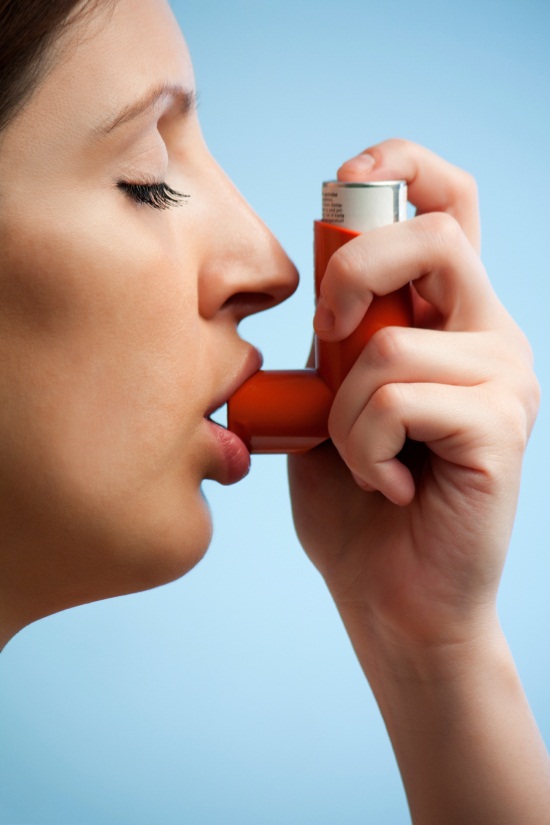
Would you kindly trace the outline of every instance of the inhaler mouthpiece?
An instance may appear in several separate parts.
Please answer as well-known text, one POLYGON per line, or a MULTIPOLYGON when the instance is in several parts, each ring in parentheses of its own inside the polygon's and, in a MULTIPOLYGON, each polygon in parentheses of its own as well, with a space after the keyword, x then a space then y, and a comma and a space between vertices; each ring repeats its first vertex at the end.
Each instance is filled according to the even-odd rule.
MULTIPOLYGON (((311 449, 329 438, 328 417, 335 393, 374 332, 385 326, 410 326, 412 322, 409 286, 391 294, 374 298, 359 326, 347 339, 336 343, 327 343, 315 337, 315 369, 260 371, 243 384, 228 402, 228 429, 238 435, 252 453, 297 453, 311 449)), ((323 220, 314 222, 315 294, 318 301, 320 285, 330 258, 342 245, 364 232, 406 219, 407 187, 405 181, 388 181, 364 183, 323 182, 322 192, 323 220)))

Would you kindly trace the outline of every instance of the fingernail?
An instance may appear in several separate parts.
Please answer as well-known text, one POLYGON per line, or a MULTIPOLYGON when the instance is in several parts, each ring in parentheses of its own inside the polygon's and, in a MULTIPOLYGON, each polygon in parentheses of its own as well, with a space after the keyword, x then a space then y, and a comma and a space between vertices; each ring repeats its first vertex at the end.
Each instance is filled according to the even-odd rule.
POLYGON ((327 332, 333 329, 335 324, 335 316, 326 303, 325 299, 321 297, 318 302, 314 318, 314 326, 317 331, 322 332, 327 332))
POLYGON ((368 175, 374 167, 376 162, 374 157, 368 153, 363 153, 347 161, 342 165, 341 169, 345 167, 345 171, 357 176, 368 175))

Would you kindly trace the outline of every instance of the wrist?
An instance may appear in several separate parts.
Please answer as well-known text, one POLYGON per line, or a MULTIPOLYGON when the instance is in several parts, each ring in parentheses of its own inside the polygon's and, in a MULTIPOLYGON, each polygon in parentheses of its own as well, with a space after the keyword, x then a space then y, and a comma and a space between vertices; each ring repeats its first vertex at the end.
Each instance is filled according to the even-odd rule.
POLYGON ((550 766, 545 748, 531 713, 508 646, 495 616, 459 637, 429 644, 404 640, 386 632, 365 632, 349 613, 343 617, 384 719, 405 786, 413 822, 432 823, 498 822, 503 824, 543 822, 550 803, 550 766))
POLYGON ((452 683, 459 683, 470 678, 473 673, 482 674, 489 667, 505 667, 514 665, 494 607, 480 610, 466 620, 440 623, 435 630, 422 634, 404 632, 362 610, 340 607, 339 611, 359 661, 375 693, 379 687, 385 691, 389 685, 396 686, 400 692, 407 686, 452 683))

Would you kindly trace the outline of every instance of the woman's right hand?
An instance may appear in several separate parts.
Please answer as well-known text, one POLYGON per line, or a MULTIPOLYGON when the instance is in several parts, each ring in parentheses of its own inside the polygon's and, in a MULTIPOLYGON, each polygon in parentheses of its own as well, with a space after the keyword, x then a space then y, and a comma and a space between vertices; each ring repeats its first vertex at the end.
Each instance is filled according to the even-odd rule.
POLYGON ((523 455, 538 406, 538 390, 527 340, 497 299, 479 258, 479 226, 475 185, 469 176, 420 147, 403 141, 387 141, 369 150, 376 164, 366 169, 363 155, 342 166, 339 177, 348 180, 405 179, 419 215, 412 220, 368 232, 345 245, 332 257, 322 283, 315 330, 321 339, 337 342, 353 332, 375 295, 384 294, 412 281, 415 327, 382 329, 372 337, 336 395, 328 424, 332 440, 304 455, 290 457, 289 467, 294 519, 301 542, 327 582, 385 720, 402 775, 415 825, 489 823, 504 825, 543 825, 550 809, 550 766, 496 616, 496 594, 514 519, 523 455))
POLYGON ((531 351, 524 336, 495 295, 478 254, 480 232, 475 184, 470 176, 415 144, 393 139, 368 150, 376 164, 365 172, 365 155, 343 165, 338 176, 346 180, 405 179, 418 217, 360 235, 335 253, 324 276, 315 324, 318 337, 331 342, 345 339, 362 319, 374 295, 386 294, 412 281, 415 328, 389 328, 376 332, 337 393, 328 423, 332 442, 289 461, 295 523, 301 542, 325 579, 340 609, 353 604, 373 633, 391 633, 393 641, 417 644, 455 640, 477 630, 478 621, 494 613, 496 593, 513 523, 523 455, 537 409, 539 388, 533 374, 531 351), (417 443, 415 457, 408 467, 399 455, 408 438, 417 443))

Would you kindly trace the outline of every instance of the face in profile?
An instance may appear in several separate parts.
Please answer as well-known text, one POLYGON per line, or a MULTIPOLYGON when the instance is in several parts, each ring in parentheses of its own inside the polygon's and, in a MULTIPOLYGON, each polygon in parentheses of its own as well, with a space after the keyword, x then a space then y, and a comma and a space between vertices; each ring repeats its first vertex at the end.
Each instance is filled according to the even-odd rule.
POLYGON ((211 523, 201 490, 203 478, 231 484, 246 472, 248 458, 241 445, 207 418, 259 365, 258 353, 238 336, 237 324, 247 313, 267 308, 288 296, 296 285, 296 272, 276 242, 243 200, 206 150, 197 119, 193 71, 187 49, 166 0, 119 0, 101 3, 67 30, 55 47, 51 68, 3 136, 0 146, 0 242, 3 250, 0 266, 0 445, 2 460, 0 527, 6 537, 3 581, 4 605, 26 605, 25 622, 75 603, 153 586, 182 575, 200 559, 210 541, 211 523))

